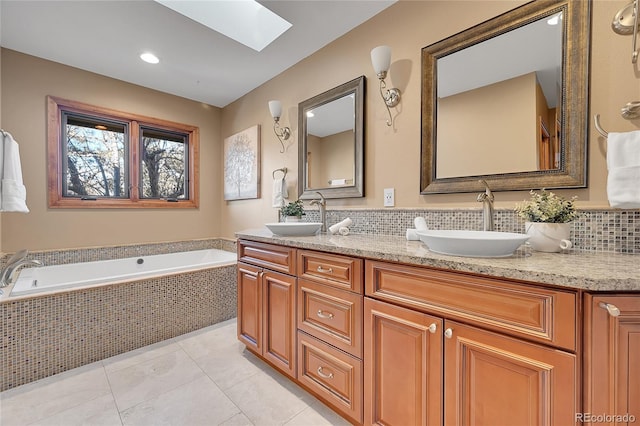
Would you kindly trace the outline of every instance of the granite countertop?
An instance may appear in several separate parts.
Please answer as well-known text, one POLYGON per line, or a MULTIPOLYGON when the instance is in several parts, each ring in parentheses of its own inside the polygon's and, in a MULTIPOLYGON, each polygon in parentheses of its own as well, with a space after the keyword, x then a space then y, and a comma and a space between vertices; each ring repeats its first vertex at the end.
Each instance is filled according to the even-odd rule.
POLYGON ((596 253, 576 251, 561 253, 526 252, 519 250, 511 257, 503 258, 473 258, 444 255, 431 252, 421 241, 407 241, 404 237, 383 235, 351 234, 346 236, 325 234, 303 237, 283 237, 275 235, 265 228, 239 231, 235 235, 240 239, 244 239, 353 256, 369 259, 394 261, 414 265, 422 265, 445 269, 509 278, 570 288, 594 291, 627 291, 640 292, 640 268, 637 263, 640 259, 638 255, 611 253, 596 253))

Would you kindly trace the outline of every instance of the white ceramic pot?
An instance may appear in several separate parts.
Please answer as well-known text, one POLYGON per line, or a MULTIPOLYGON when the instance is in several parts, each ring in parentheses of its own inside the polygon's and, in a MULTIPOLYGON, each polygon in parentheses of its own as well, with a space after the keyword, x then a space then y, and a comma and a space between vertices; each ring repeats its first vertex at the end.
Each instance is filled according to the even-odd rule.
POLYGON ((572 243, 569 239, 570 235, 570 223, 553 223, 531 222, 525 222, 525 228, 526 234, 530 236, 528 242, 533 250, 544 252, 559 252, 572 247, 572 243))
POLYGON ((284 218, 285 222, 299 222, 301 221, 301 217, 295 216, 285 216, 284 218))

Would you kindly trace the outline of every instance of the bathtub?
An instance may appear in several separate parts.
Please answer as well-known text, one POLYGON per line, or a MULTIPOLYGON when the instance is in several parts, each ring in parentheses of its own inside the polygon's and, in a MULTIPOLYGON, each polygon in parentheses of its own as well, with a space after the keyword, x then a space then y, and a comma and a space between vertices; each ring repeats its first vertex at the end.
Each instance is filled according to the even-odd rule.
POLYGON ((215 249, 200 250, 157 255, 144 256, 121 259, 26 268, 21 270, 9 296, 14 297, 71 288, 82 288, 110 283, 131 281, 183 272, 236 264, 236 253, 215 249))

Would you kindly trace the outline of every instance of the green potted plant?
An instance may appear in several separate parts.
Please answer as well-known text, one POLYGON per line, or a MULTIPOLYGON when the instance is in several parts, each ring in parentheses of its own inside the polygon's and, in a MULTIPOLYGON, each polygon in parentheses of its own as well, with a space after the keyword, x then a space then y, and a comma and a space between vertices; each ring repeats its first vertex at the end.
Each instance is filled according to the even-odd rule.
POLYGON ((284 218, 285 222, 295 222, 301 220, 302 216, 306 214, 303 208, 302 200, 297 200, 293 202, 290 202, 286 205, 281 208, 281 214, 284 218))
POLYGON ((579 217, 574 204, 577 197, 575 196, 568 200, 551 192, 542 189, 540 193, 530 191, 531 196, 530 200, 526 200, 522 203, 516 205, 515 210, 520 217, 525 220, 525 231, 530 237, 528 241, 534 250, 546 252, 556 252, 570 248, 572 244, 569 239, 570 229, 570 222, 579 217))

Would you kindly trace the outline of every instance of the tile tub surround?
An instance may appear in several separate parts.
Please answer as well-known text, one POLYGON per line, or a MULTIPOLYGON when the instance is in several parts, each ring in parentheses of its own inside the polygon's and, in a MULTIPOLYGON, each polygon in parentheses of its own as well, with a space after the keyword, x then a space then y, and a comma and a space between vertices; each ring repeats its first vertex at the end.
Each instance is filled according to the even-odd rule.
POLYGON ((236 237, 256 241, 270 243, 378 260, 383 260, 486 275, 592 291, 625 291, 640 292, 640 270, 637 266, 637 256, 617 253, 599 253, 580 251, 571 251, 567 253, 559 253, 525 252, 518 250, 513 256, 505 258, 475 258, 443 255, 431 252, 421 241, 407 241, 404 237, 384 235, 351 234, 346 236, 325 234, 305 237, 285 237, 275 236, 265 228, 240 231, 236 233, 236 237))
MULTIPOLYGON (((482 229, 482 209, 412 209, 393 208, 391 209, 337 209, 327 210, 327 224, 331 225, 349 217, 354 221, 350 228, 351 232, 357 234, 368 234, 404 236, 407 228, 414 228, 414 218, 420 216, 425 218, 428 226, 432 229, 457 229, 478 230, 482 229)), ((572 223, 571 236, 574 251, 606 252, 640 254, 640 209, 630 210, 608 209, 580 209, 580 217, 572 223)), ((496 231, 524 233, 525 224, 512 209, 496 209, 494 213, 494 225, 496 231)), ((318 209, 306 209, 305 221, 319 221, 318 209)))
MULTIPOLYGON (((108 260, 162 254, 209 249, 217 249, 234 252, 237 248, 234 239, 214 238, 212 239, 201 239, 181 241, 172 241, 157 243, 138 244, 84 248, 55 250, 30 251, 28 258, 38 260, 47 265, 67 264, 103 260, 108 260)), ((4 265, 13 253, 6 253, 1 257, 0 264, 4 265)))
MULTIPOLYGON (((79 290, 68 289, 53 293, 0 302, 0 320, 2 324, 0 335, 0 390, 8 389, 80 366, 205 327, 236 316, 237 271, 235 265, 226 266, 79 290)), ((46 256, 56 256, 52 254, 36 253, 46 256)), ((199 241, 195 247, 201 248, 199 241)), ((148 251, 140 255, 154 253, 148 251)))

